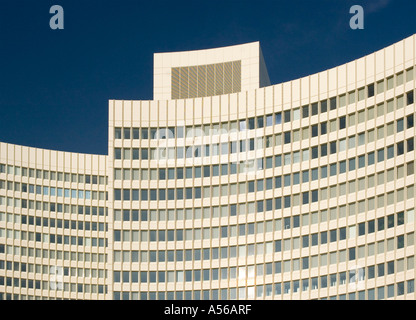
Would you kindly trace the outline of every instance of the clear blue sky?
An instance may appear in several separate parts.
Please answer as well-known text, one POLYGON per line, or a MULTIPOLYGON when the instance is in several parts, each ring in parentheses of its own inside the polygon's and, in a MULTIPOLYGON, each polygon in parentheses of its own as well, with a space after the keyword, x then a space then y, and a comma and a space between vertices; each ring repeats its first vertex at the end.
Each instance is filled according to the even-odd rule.
POLYGON ((108 154, 108 99, 150 100, 153 96, 153 53, 211 48, 255 41, 260 41, 272 84, 283 82, 321 71, 361 57, 416 33, 416 1, 402 0, 270 0, 244 1, 240 0, 146 1, 121 0, 115 1, 93 0, 0 0, 0 141, 43 148, 88 153, 108 154), (355 4, 362 5, 365 11, 365 30, 351 30, 349 8, 355 4), (64 8, 64 30, 51 30, 49 8, 56 4, 64 8))

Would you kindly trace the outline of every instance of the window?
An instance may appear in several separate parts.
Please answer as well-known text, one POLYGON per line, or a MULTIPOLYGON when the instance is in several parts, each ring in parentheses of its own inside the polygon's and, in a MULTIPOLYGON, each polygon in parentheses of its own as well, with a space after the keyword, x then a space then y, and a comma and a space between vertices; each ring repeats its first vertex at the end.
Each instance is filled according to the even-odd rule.
POLYGON ((140 137, 140 130, 137 128, 133 128, 133 139, 139 139, 140 137))
POLYGON ((413 114, 408 116, 407 117, 407 128, 412 128, 414 125, 414 118, 413 114))
POLYGON ((247 126, 246 128, 246 120, 240 120, 239 125, 239 130, 242 131, 246 130, 247 126))
POLYGON ((322 122, 321 125, 321 135, 327 134, 327 124, 326 122, 322 122))
POLYGON ((291 121, 291 112, 292 111, 288 110, 284 112, 284 122, 286 123, 291 121))
POLYGON ((323 113, 327 112, 327 100, 323 100, 322 102, 321 100, 321 113, 323 113))
MULTIPOLYGON (((312 159, 314 159, 318 158, 318 147, 312 147, 311 152, 312 150, 312 159)), ((307 153, 306 153, 303 155, 307 156, 307 153)), ((305 158, 302 160, 307 160, 307 158, 305 158)))
POLYGON ((302 183, 308 182, 309 180, 309 170, 306 170, 302 171, 302 183))
POLYGON ((403 84, 404 77, 402 76, 404 76, 403 72, 401 72, 397 74, 396 77, 396 85, 398 86, 403 84))
POLYGON ((406 82, 408 82, 412 80, 413 80, 414 76, 413 78, 413 68, 409 68, 411 69, 406 70, 406 82))
POLYGON ((394 274, 394 261, 389 261, 391 262, 387 262, 387 274, 394 274))
POLYGON ((335 164, 331 164, 330 167, 330 176, 334 176, 337 175, 337 163, 333 163, 335 164))
POLYGON ((114 199, 117 200, 121 200, 121 189, 114 189, 114 199))
POLYGON ((285 132, 284 135, 284 143, 286 144, 291 142, 291 132, 289 131, 290 132, 285 132))
POLYGON ((358 90, 358 101, 360 101, 364 99, 365 97, 365 89, 364 87, 359 89, 358 90))
POLYGON ((114 137, 116 139, 121 139, 121 128, 115 128, 114 137))
POLYGON ((407 163, 407 175, 410 175, 414 174, 414 162, 411 162, 407 163))
POLYGON ((339 128, 340 130, 346 128, 346 117, 344 116, 342 117, 340 117, 339 120, 339 128))
POLYGON ((414 102, 414 96, 413 91, 410 91, 406 93, 406 97, 407 105, 413 104, 414 102))
POLYGON ((337 240, 337 231, 335 228, 334 230, 330 230, 330 242, 336 242, 337 240))
POLYGON ((390 76, 392 77, 387 78, 387 89, 389 90, 393 88, 394 84, 394 76, 390 76))
POLYGON ((141 159, 144 160, 148 160, 148 149, 146 148, 141 148, 141 159))
POLYGON ((257 128, 263 128, 264 126, 264 117, 260 116, 262 117, 257 117, 257 128))
POLYGON ((131 132, 130 128, 124 128, 123 132, 124 138, 125 139, 130 139, 130 130, 131 132))
POLYGON ((414 149, 414 138, 411 138, 407 140, 407 152, 413 151, 414 149))
POLYGON ((302 118, 305 118, 309 117, 309 106, 303 106, 302 109, 302 118))
POLYGON ((400 132, 404 130, 404 123, 403 119, 399 119, 401 120, 397 120, 397 128, 396 132, 400 132))
POLYGON ((142 128, 141 131, 141 138, 144 139, 149 139, 149 132, 147 128, 142 128))
POLYGON ((352 91, 348 93, 348 96, 349 104, 355 103, 355 91, 352 91))
POLYGON ((121 148, 115 148, 114 151, 114 158, 117 159, 121 159, 121 148))
POLYGON ((314 190, 311 192, 312 196, 312 202, 317 202, 318 200, 318 190, 314 190))
POLYGON ((374 152, 372 152, 368 154, 368 165, 373 165, 375 161, 375 156, 374 152))
POLYGON ((404 144, 403 142, 399 142, 398 144, 397 142, 397 155, 400 155, 404 154, 404 144))
POLYGON ((322 168, 321 166, 321 178, 326 178, 327 176, 327 166, 323 166, 322 168))
POLYGON ((371 85, 368 85, 367 89, 368 97, 373 97, 374 95, 374 84, 369 84, 371 85))
POLYGON ((311 133, 312 137, 314 137, 318 136, 318 125, 312 125, 311 129, 311 133))
POLYGON ((309 192, 303 192, 302 195, 302 204, 308 204, 309 202, 309 192))
POLYGON ((380 80, 382 81, 377 82, 377 94, 381 94, 380 93, 384 92, 384 80, 380 80))
POLYGON ((321 147, 321 155, 322 157, 327 155, 327 144, 322 144, 321 147))
POLYGON ((394 157, 394 146, 391 146, 387 147, 387 158, 390 159, 394 157))
POLYGON ((341 139, 339 142, 339 152, 347 150, 346 149, 346 139, 341 139))
POLYGON ((377 150, 377 162, 380 162, 384 161, 384 149, 381 149, 377 150))
POLYGON ((339 172, 340 174, 345 173, 346 173, 346 161, 341 161, 339 164, 339 172))
POLYGON ((337 142, 330 142, 330 152, 331 154, 335 154, 337 152, 336 143, 337 142))
POLYGON ((266 126, 272 126, 273 124, 273 116, 271 113, 270 115, 266 115, 266 126))
POLYGON ((337 108, 337 99, 338 98, 334 97, 330 99, 330 110, 333 110, 337 108))
POLYGON ((300 110, 301 109, 297 108, 293 110, 293 120, 299 120, 300 118, 300 110))
POLYGON ((355 113, 351 113, 353 114, 348 115, 348 120, 350 128, 351 126, 355 126, 356 122, 355 113))
POLYGON ((413 293, 414 291, 414 280, 408 280, 407 283, 407 293, 413 293))
POLYGON ((356 257, 355 252, 355 248, 349 248, 348 250, 349 254, 349 258, 350 262, 351 260, 355 260, 355 255, 356 257))
POLYGON ((275 124, 281 124, 282 122, 282 116, 281 112, 277 113, 275 115, 275 124))
POLYGON ((364 144, 365 144, 365 133, 360 133, 358 136, 358 145, 360 146, 364 144))

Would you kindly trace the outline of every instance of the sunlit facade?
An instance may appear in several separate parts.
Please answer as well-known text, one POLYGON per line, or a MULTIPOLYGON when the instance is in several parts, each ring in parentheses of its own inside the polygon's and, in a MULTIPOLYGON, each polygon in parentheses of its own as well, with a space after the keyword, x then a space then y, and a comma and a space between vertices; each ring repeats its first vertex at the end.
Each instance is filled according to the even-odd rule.
POLYGON ((0 299, 161 299, 414 299, 415 182, 414 167, 415 66, 416 35, 374 53, 338 67, 286 83, 271 85, 259 42, 207 50, 154 54, 154 101, 109 100, 109 155, 91 155, 45 150, 0 143, 0 299))

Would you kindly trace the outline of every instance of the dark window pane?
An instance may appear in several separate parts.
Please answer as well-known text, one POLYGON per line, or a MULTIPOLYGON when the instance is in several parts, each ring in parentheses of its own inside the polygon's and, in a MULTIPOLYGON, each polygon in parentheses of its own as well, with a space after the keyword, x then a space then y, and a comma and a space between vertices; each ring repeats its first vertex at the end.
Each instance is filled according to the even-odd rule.
POLYGON ((139 139, 140 137, 140 130, 137 128, 133 128, 133 139, 139 139))
POLYGON ((414 118, 413 114, 408 116, 407 117, 407 128, 410 128, 414 126, 414 118))
POLYGON ((370 86, 369 84, 367 88, 368 90, 368 97, 373 97, 374 95, 374 84, 370 84, 370 86))
POLYGON ((321 135, 327 134, 327 124, 328 123, 325 122, 321 123, 321 135))
POLYGON ((365 223, 360 223, 358 226, 359 232, 359 236, 361 236, 365 234, 365 223))
POLYGON ((389 159, 394 157, 394 146, 391 146, 387 147, 387 158, 389 159))
POLYGON ((326 156, 327 154, 327 144, 322 144, 321 147, 321 156, 326 156))
POLYGON ((331 154, 335 154, 337 151, 336 146, 336 142, 330 142, 330 152, 331 154))
POLYGON ((114 137, 116 139, 121 139, 121 128, 115 128, 114 137))
POLYGON ((142 128, 141 131, 141 138, 144 139, 148 139, 148 129, 146 128, 142 128))
POLYGON ((302 109, 302 117, 305 118, 309 116, 309 106, 303 106, 302 109))
POLYGON ((290 132, 285 132, 284 135, 284 143, 286 144, 291 142, 291 132, 289 131, 290 132))
POLYGON ((407 152, 413 151, 414 149, 414 138, 411 138, 407 140, 407 152))
POLYGON ((319 114, 318 113, 318 103, 313 103, 311 106, 312 112, 312 116, 315 115, 319 114))
POLYGON ((375 220, 372 220, 368 222, 368 233, 372 233, 375 232, 375 220))
POLYGON ((342 117, 340 117, 339 122, 339 129, 344 129, 346 126, 346 117, 344 116, 342 117))
POLYGON ((124 139, 130 139, 130 130, 131 132, 130 128, 124 128, 124 139))
POLYGON ((264 126, 264 117, 257 117, 257 128, 263 128, 264 126))
POLYGON ((312 159, 314 159, 318 158, 318 147, 312 147, 311 152, 312 150, 312 159))
POLYGON ((404 154, 404 144, 403 142, 399 142, 398 144, 397 142, 397 155, 400 155, 404 154))
POLYGON ((378 219, 377 223, 378 227, 378 231, 384 230, 384 217, 382 217, 378 219))
POLYGON ((327 112, 327 100, 323 100, 322 102, 321 100, 321 113, 323 113, 327 112))
POLYGON ((397 214, 397 225, 403 225, 404 223, 404 213, 403 211, 398 213, 397 214))
POLYGON ((331 98, 330 101, 330 110, 333 110, 337 108, 337 98, 335 97, 333 98, 331 98))
POLYGON ((388 228, 390 228, 394 227, 394 216, 393 214, 388 216, 387 217, 387 222, 388 228))
POLYGON ((414 96, 413 91, 409 91, 409 93, 408 91, 406 95, 407 101, 407 105, 413 104, 414 102, 414 96))
POLYGON ((312 130, 311 135, 312 133, 312 137, 314 137, 318 136, 318 125, 312 125, 311 130, 312 130))
POLYGON ((359 156, 358 159, 358 167, 361 168, 365 167, 365 155, 361 155, 363 156, 359 156))
POLYGON ((384 161, 384 149, 379 149, 381 150, 377 150, 377 162, 381 162, 384 161))

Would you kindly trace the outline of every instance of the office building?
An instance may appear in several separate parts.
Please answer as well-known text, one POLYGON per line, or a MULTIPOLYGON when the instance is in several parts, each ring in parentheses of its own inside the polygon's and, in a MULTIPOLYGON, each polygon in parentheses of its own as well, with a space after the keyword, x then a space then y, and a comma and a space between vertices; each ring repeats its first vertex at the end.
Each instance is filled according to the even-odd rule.
POLYGON ((281 84, 271 85, 259 42, 205 50, 154 54, 154 101, 109 100, 109 134, 108 155, 79 154, 0 143, 0 299, 346 299, 414 299, 415 184, 414 115, 416 35, 369 55, 325 71, 281 84))

